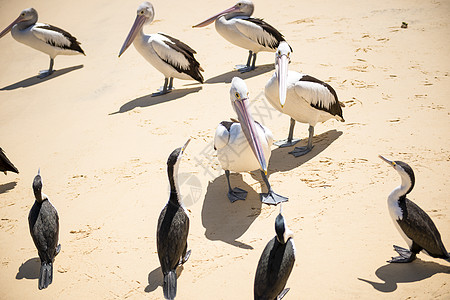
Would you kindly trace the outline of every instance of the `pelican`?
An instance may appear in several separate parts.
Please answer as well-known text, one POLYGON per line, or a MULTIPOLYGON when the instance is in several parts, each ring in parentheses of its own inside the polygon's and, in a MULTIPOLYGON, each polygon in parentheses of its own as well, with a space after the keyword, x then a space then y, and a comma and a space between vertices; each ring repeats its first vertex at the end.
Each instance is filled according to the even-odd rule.
POLYGON ((154 9, 152 4, 148 2, 144 2, 138 7, 137 16, 133 25, 119 53, 119 57, 124 53, 129 46, 133 43, 137 51, 154 67, 164 75, 165 79, 164 85, 160 92, 152 94, 154 96, 162 95, 170 92, 173 88, 173 78, 188 80, 195 80, 203 84, 204 79, 200 71, 204 71, 197 60, 193 57, 197 52, 179 40, 172 37, 164 33, 160 33, 147 35, 143 33, 143 26, 152 22, 154 18, 154 9))
POLYGON ((341 106, 344 106, 339 101, 335 90, 328 84, 308 75, 292 71, 288 71, 288 64, 290 61, 291 48, 286 42, 281 42, 276 52, 276 70, 265 86, 265 95, 270 104, 279 111, 291 117, 288 138, 282 141, 276 142, 275 145, 282 147, 292 146, 300 140, 293 140, 294 125, 296 121, 309 124, 309 136, 307 146, 303 147, 297 147, 290 153, 297 157, 310 152, 313 147, 312 140, 314 133, 314 126, 319 122, 324 122, 330 119, 335 119, 339 121, 344 122, 341 106))
POLYGON ((415 184, 415 176, 411 167, 406 163, 399 161, 391 161, 380 155, 378 156, 397 171, 401 178, 401 185, 394 189, 388 197, 388 206, 390 214, 395 226, 408 245, 410 250, 394 245, 394 249, 400 256, 394 257, 387 262, 394 263, 409 263, 416 259, 416 255, 422 250, 432 257, 445 259, 450 262, 450 255, 447 251, 443 243, 439 232, 432 220, 426 212, 405 196, 411 192, 415 184))
POLYGON ((14 21, 0 33, 0 38, 7 34, 10 31, 15 40, 47 54, 50 56, 50 65, 48 70, 40 71, 40 78, 43 78, 52 74, 53 72, 54 58, 58 55, 68 55, 85 54, 76 38, 64 30, 48 24, 42 23, 37 23, 38 17, 37 11, 33 8, 29 8, 22 11, 17 19, 14 21))
POLYGON ((263 193, 259 195, 263 203, 276 205, 289 199, 274 192, 267 178, 267 163, 270 158, 273 139, 272 133, 269 129, 253 120, 248 108, 248 91, 245 83, 241 78, 235 77, 231 81, 230 96, 233 108, 237 114, 239 121, 224 121, 220 123, 216 130, 214 142, 214 147, 217 152, 218 159, 226 175, 229 189, 228 193, 228 197, 231 202, 238 200, 245 200, 247 192, 239 188, 231 189, 230 178, 230 171, 239 172, 247 172, 260 169, 264 181, 268 189, 268 193, 263 193))
POLYGON ((14 172, 18 174, 19 172, 18 170, 12 163, 8 158, 1 147, 0 148, 0 172, 4 172, 5 175, 7 175, 7 171, 14 172))
POLYGON ((215 21, 215 27, 218 33, 228 41, 233 44, 242 48, 249 50, 249 55, 246 65, 237 65, 236 68, 242 73, 250 71, 255 69, 255 65, 257 53, 263 51, 274 52, 278 46, 280 42, 285 41, 284 36, 275 28, 261 19, 250 17, 254 10, 254 4, 249 0, 240 0, 233 6, 192 27, 203 27, 208 25, 215 21))
POLYGON ((254 300, 276 299, 279 300, 283 298, 290 289, 288 288, 284 288, 286 284, 294 265, 295 259, 295 254, 296 250, 293 238, 293 232, 288 228, 284 217, 283 217, 280 204, 280 212, 276 218, 275 225, 276 236, 268 242, 261 255, 256 271, 254 283, 254 300))
POLYGON ((177 279, 176 270, 178 266, 184 264, 190 256, 191 250, 187 251, 187 241, 189 229, 189 219, 188 212, 183 204, 178 185, 178 170, 181 159, 187 146, 190 141, 190 138, 183 146, 172 151, 168 159, 167 164, 168 175, 170 186, 170 195, 169 200, 161 212, 158 220, 157 231, 157 250, 164 278, 163 287, 163 292, 165 299, 174 299, 177 291, 177 279))
POLYGON ((49 200, 48 196, 42 192, 42 179, 39 168, 38 173, 34 178, 32 186, 35 197, 35 203, 30 210, 28 218, 30 233, 38 252, 41 263, 38 285, 39 290, 45 289, 52 283, 53 277, 53 263, 56 256, 60 251, 61 247, 58 243, 59 227, 59 217, 56 209, 49 200))

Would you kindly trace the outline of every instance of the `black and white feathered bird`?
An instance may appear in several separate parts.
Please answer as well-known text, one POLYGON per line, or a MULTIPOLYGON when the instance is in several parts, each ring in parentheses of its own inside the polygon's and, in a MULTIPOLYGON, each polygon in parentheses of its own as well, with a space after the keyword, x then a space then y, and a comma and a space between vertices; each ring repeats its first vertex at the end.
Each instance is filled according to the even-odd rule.
POLYGON ((381 159, 390 165, 397 171, 401 178, 401 185, 394 189, 388 197, 388 208, 394 224, 408 245, 410 250, 394 245, 394 249, 400 256, 393 258, 387 262, 396 263, 406 263, 411 262, 416 259, 417 254, 422 251, 435 258, 441 258, 450 261, 450 256, 443 244, 439 231, 427 213, 405 196, 412 191, 415 183, 415 177, 412 168, 406 163, 399 161, 391 161, 380 155, 381 159))
POLYGON ((124 53, 129 46, 133 43, 137 51, 155 68, 164 75, 165 79, 164 88, 158 93, 154 93, 153 96, 161 95, 170 92, 173 88, 173 78, 188 80, 195 80, 203 84, 204 79, 200 71, 204 71, 194 56, 197 52, 181 41, 166 34, 161 33, 146 35, 143 31, 143 26, 152 22, 154 18, 154 9, 152 4, 148 2, 144 2, 138 7, 137 16, 133 25, 119 53, 119 57, 124 53))
POLYGON ((253 3, 249 0, 239 0, 235 5, 208 19, 192 27, 203 27, 208 25, 215 21, 215 28, 219 34, 231 43, 242 48, 249 50, 248 60, 246 65, 239 65, 235 67, 241 72, 247 72, 255 69, 255 65, 257 53, 262 51, 275 52, 280 42, 285 41, 283 35, 275 28, 261 19, 249 17, 253 14, 254 8, 253 3))
POLYGON ((295 245, 293 239, 293 233, 289 229, 283 216, 280 207, 280 212, 275 221, 275 227, 276 235, 273 239, 269 241, 262 253, 256 271, 254 285, 254 299, 265 300, 282 299, 289 290, 289 288, 285 288, 286 284, 294 265, 295 259, 295 245))
POLYGON ((14 173, 19 173, 19 171, 18 170, 8 158, 4 152, 2 148, 0 148, 0 172, 4 172, 5 175, 7 175, 7 171, 16 172, 14 173))
POLYGON ((24 10, 20 13, 19 17, 0 33, 0 38, 7 34, 10 31, 15 40, 47 54, 50 56, 50 65, 48 70, 42 71, 40 73, 41 78, 45 77, 53 73, 54 58, 58 55, 68 55, 85 54, 76 38, 66 31, 57 27, 43 23, 37 23, 38 17, 37 11, 33 8, 29 8, 24 10))
POLYGON ((165 299, 174 299, 177 292, 177 279, 176 270, 178 266, 184 264, 190 256, 191 250, 187 251, 187 241, 189 230, 189 218, 187 209, 183 206, 182 198, 178 184, 178 169, 184 152, 190 140, 188 140, 183 147, 175 149, 170 155, 167 162, 169 183, 170 183, 170 195, 169 200, 160 214, 157 227, 157 250, 164 278, 163 289, 165 299))
POLYGON ((307 147, 297 147, 290 153, 296 156, 300 156, 310 152, 313 147, 312 143, 312 139, 314 135, 314 126, 318 123, 333 119, 344 122, 343 114, 341 106, 344 105, 339 102, 337 94, 333 88, 328 84, 308 75, 292 71, 288 71, 288 66, 290 59, 291 50, 289 45, 282 41, 276 52, 276 70, 265 86, 265 95, 270 104, 281 113, 289 115, 291 118, 289 134, 287 140, 276 142, 273 144, 283 147, 292 146, 300 140, 293 140, 293 132, 296 121, 309 124, 309 135, 307 147))
POLYGON ((38 289, 45 289, 53 282, 53 263, 56 255, 60 252, 61 246, 58 242, 59 228, 59 219, 57 211, 53 205, 50 202, 47 195, 42 192, 42 179, 39 170, 33 181, 33 190, 35 197, 35 201, 29 213, 28 219, 30 232, 35 245, 38 251, 41 263, 38 285, 38 289))

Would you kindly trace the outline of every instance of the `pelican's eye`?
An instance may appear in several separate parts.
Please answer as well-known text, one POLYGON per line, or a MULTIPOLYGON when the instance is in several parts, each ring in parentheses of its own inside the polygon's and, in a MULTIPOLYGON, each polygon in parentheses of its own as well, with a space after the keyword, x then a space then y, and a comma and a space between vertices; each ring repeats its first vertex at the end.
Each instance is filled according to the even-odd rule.
POLYGON ((287 55, 288 59, 290 56, 290 52, 288 52, 287 55))
POLYGON ((247 99, 249 95, 249 92, 247 92, 247 99))
POLYGON ((238 99, 240 99, 240 94, 237 92, 235 92, 235 97, 238 99))

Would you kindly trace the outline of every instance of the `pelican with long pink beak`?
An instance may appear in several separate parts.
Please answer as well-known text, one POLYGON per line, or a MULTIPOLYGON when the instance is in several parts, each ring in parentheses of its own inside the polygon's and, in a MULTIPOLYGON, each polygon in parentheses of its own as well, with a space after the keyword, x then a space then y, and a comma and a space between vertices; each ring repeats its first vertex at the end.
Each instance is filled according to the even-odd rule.
POLYGON ((137 51, 154 67, 164 75, 165 81, 163 88, 157 93, 151 95, 156 96, 168 93, 173 89, 173 79, 176 78, 186 80, 195 80, 203 84, 204 79, 200 71, 203 71, 199 63, 194 57, 196 51, 179 40, 165 34, 161 33, 146 35, 143 31, 144 25, 151 24, 154 18, 154 9, 152 4, 148 2, 144 2, 137 8, 137 15, 134 23, 119 53, 119 57, 126 51, 129 46, 133 43, 137 51))
POLYGON ((256 69, 255 65, 257 53, 262 51, 275 52, 280 42, 285 41, 284 36, 275 28, 261 19, 249 17, 253 14, 254 8, 253 3, 249 0, 240 0, 233 6, 194 26, 193 28, 204 27, 215 21, 215 27, 218 33, 228 41, 233 44, 242 48, 249 50, 249 55, 246 65, 237 65, 236 68, 242 73, 256 69))
POLYGON ((49 55, 50 59, 50 65, 48 70, 40 71, 40 78, 48 76, 53 73, 54 58, 58 55, 68 55, 85 54, 76 38, 66 31, 52 25, 41 23, 37 23, 38 17, 37 11, 33 8, 29 8, 22 11, 17 19, 14 21, 0 33, 0 38, 1 38, 11 31, 12 37, 17 41, 33 48, 49 55))
POLYGON ((238 117, 238 121, 222 121, 219 125, 216 130, 214 142, 214 147, 217 152, 217 157, 222 167, 225 171, 229 188, 228 197, 231 202, 238 200, 245 200, 248 192, 239 188, 231 188, 230 179, 230 171, 237 172, 248 172, 260 169, 264 181, 268 189, 268 193, 261 193, 260 196, 262 202, 267 204, 276 205, 281 202, 285 202, 289 199, 274 192, 267 178, 267 166, 270 158, 273 139, 271 131, 267 128, 259 123, 255 122, 249 110, 249 93, 246 85, 244 81, 237 77, 233 77, 230 90, 230 97, 232 105, 238 117))
POLYGON ((297 147, 289 153, 297 157, 310 152, 313 147, 312 143, 312 139, 314 135, 314 127, 317 123, 326 121, 329 119, 335 119, 344 123, 342 108, 343 104, 339 102, 338 97, 334 89, 328 84, 312 76, 288 70, 288 65, 290 61, 291 47, 285 42, 281 42, 276 52, 276 70, 265 86, 265 95, 270 104, 281 113, 291 116, 288 139, 276 142, 274 144, 281 147, 287 147, 296 144, 299 140, 293 138, 294 127, 296 121, 309 124, 309 138, 306 146, 302 147, 297 147))

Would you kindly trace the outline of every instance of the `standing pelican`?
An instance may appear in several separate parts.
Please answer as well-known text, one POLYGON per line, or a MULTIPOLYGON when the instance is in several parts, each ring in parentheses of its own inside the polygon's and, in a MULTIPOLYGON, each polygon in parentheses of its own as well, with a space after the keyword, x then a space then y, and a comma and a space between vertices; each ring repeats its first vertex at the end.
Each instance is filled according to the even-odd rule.
POLYGON ((293 239, 293 232, 288 228, 280 208, 280 212, 275 221, 275 227, 276 235, 273 239, 269 241, 262 253, 256 271, 254 283, 254 300, 265 300, 282 299, 289 290, 289 288, 284 289, 294 265, 295 259, 295 245, 293 239))
POLYGON ((237 114, 239 122, 232 122, 224 121, 220 123, 216 130, 214 142, 214 147, 217 151, 217 156, 226 174, 229 189, 228 193, 228 197, 231 202, 238 200, 245 200, 247 192, 239 188, 231 189, 230 178, 230 171, 239 172, 247 172, 260 169, 264 181, 268 189, 268 193, 259 194, 263 203, 276 205, 289 199, 274 192, 267 178, 267 164, 270 158, 273 139, 271 131, 264 126, 254 121, 248 109, 248 92, 247 87, 244 81, 238 77, 234 77, 231 82, 230 97, 233 108, 237 114))
POLYGON ((412 191, 415 183, 415 176, 411 167, 406 163, 399 161, 391 161, 380 155, 381 159, 390 165, 397 171, 401 178, 401 185, 394 189, 388 197, 388 205, 390 214, 395 226, 408 245, 410 250, 394 245, 394 249, 400 256, 393 258, 387 262, 394 263, 409 263, 416 259, 416 255, 422 250, 432 257, 445 259, 450 262, 450 255, 445 248, 441 239, 440 233, 431 219, 426 212, 405 196, 412 191))
POLYGON ((170 187, 170 194, 169 201, 161 212, 158 220, 157 231, 157 250, 164 278, 163 289, 165 299, 175 299, 177 288, 177 281, 176 268, 186 262, 190 256, 191 250, 187 251, 187 240, 189 229, 189 220, 188 213, 182 202, 178 182, 178 169, 184 152, 190 140, 188 140, 183 146, 174 150, 170 155, 167 162, 170 187))
POLYGON ((280 42, 285 41, 283 35, 275 28, 261 19, 250 17, 254 10, 254 4, 249 0, 240 0, 235 5, 208 19, 192 27, 203 27, 208 25, 215 21, 215 28, 219 34, 231 43, 242 48, 249 50, 248 60, 246 65, 237 65, 236 68, 242 73, 250 71, 255 69, 255 65, 257 53, 263 51, 274 52, 278 46, 280 42))
POLYGON ((297 157, 310 152, 313 147, 312 140, 314 133, 314 126, 319 122, 323 122, 332 118, 344 122, 341 106, 335 91, 330 85, 311 76, 292 71, 288 71, 288 66, 291 50, 289 45, 285 42, 281 42, 276 52, 276 70, 265 86, 265 96, 272 106, 282 113, 289 115, 291 118, 288 139, 274 143, 281 147, 285 147, 292 146, 300 140, 293 140, 293 134, 295 121, 309 124, 309 135, 307 147, 297 147, 290 153, 297 157))
POLYGON ((19 173, 18 169, 16 168, 8 158, 1 147, 0 148, 0 172, 4 172, 5 175, 7 175, 7 171, 16 172, 14 173, 19 173))
POLYGON ((187 80, 195 80, 203 83, 204 79, 200 71, 203 71, 199 63, 193 56, 197 52, 179 40, 162 33, 147 35, 143 34, 143 26, 152 22, 154 18, 154 9, 152 4, 148 2, 144 2, 138 7, 137 16, 133 25, 119 53, 119 57, 124 53, 129 46, 133 43, 138 52, 151 64, 164 75, 165 79, 164 88, 158 93, 154 93, 153 96, 165 94, 169 92, 173 89, 173 78, 177 78, 187 80))
POLYGON ((53 73, 54 58, 58 55, 68 55, 85 54, 76 38, 69 33, 57 27, 47 24, 41 23, 37 23, 38 17, 37 11, 33 8, 29 8, 24 10, 20 13, 19 17, 0 33, 0 38, 7 34, 10 31, 15 40, 47 54, 50 56, 50 65, 48 70, 40 71, 40 78, 48 76, 53 73))
POLYGON ((45 289, 52 283, 53 277, 53 262, 55 257, 59 252, 62 246, 58 244, 59 226, 59 219, 57 211, 53 205, 49 201, 48 196, 42 193, 42 179, 39 170, 33 181, 33 190, 35 197, 35 201, 29 213, 28 217, 30 233, 38 252, 41 262, 38 286, 39 289, 45 289))

